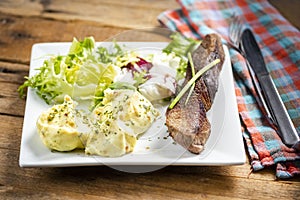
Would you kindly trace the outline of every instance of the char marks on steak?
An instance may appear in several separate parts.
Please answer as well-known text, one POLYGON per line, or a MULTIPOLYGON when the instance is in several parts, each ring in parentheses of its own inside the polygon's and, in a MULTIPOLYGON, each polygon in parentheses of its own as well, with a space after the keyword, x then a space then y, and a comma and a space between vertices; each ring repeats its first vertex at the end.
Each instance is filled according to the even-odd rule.
MULTIPOLYGON (((211 131, 211 126, 209 120, 207 119, 206 112, 210 109, 218 88, 218 79, 224 60, 225 56, 220 38, 215 34, 209 34, 204 39, 199 47, 193 52, 192 56, 196 73, 202 68, 216 59, 219 58, 221 62, 208 71, 203 76, 196 80, 194 89, 187 103, 185 103, 189 92, 186 92, 176 105, 171 109, 167 109, 166 116, 166 126, 168 127, 168 131, 171 137, 179 144, 193 153, 198 154, 202 151, 211 131)), ((184 85, 191 79, 192 75, 190 65, 188 65, 184 85)))
MULTIPOLYGON (((223 63, 225 58, 225 54, 223 48, 220 37, 215 34, 208 34, 202 42, 200 47, 195 50, 192 55, 193 62, 197 71, 204 67, 213 61, 218 58, 222 61, 219 63, 214 67, 209 70, 203 75, 203 79, 207 87, 209 94, 211 102, 211 106, 216 94, 216 93, 218 89, 219 81, 219 76, 222 69, 223 63)), ((210 106, 207 110, 207 112, 210 108, 210 106)))

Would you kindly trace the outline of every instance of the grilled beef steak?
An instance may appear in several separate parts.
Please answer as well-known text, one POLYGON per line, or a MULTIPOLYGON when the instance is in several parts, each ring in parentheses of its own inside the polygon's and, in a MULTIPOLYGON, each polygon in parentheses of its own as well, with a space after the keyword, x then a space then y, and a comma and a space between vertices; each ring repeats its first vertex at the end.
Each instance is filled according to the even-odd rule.
MULTIPOLYGON (((222 67, 225 57, 225 53, 224 53, 220 37, 215 34, 208 34, 202 42, 200 47, 195 50, 192 55, 193 62, 196 69, 194 69, 198 71, 202 68, 213 61, 218 58, 222 61, 216 65, 216 66, 209 70, 203 75, 203 79, 207 87, 209 94, 211 102, 211 106, 215 96, 215 95, 218 89, 219 81, 219 75, 222 69, 222 67)), ((210 107, 206 110, 209 111, 210 107)))
MULTIPOLYGON (((170 136, 179 144, 193 153, 198 154, 204 149, 204 146, 210 134, 211 126, 207 118, 206 113, 211 107, 218 85, 218 78, 225 56, 220 39, 216 34, 211 34, 206 36, 200 46, 194 51, 192 56, 196 73, 202 68, 214 60, 218 58, 222 61, 212 68, 196 81, 194 89, 186 104, 188 93, 187 91, 180 100, 174 107, 173 109, 168 109, 166 113, 166 123, 170 136)), ((190 65, 188 67, 184 84, 186 84, 192 77, 190 65)))

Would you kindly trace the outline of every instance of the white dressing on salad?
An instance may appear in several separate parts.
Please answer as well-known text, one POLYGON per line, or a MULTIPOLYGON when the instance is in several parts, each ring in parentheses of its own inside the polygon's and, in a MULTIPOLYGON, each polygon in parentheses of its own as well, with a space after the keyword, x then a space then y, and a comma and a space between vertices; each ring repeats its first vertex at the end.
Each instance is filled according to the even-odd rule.
POLYGON ((146 82, 142 84, 138 87, 141 94, 145 96, 149 101, 155 101, 164 99, 172 96, 176 91, 177 79, 176 81, 177 70, 180 65, 180 58, 173 53, 168 54, 164 53, 154 54, 152 60, 153 67, 149 71, 150 78, 146 82))

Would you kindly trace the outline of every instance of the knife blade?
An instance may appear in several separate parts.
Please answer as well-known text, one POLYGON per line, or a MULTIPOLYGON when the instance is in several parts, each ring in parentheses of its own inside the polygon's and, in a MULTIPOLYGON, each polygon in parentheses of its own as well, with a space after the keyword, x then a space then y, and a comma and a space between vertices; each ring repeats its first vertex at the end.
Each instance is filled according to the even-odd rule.
POLYGON ((278 129, 277 131, 282 140, 285 145, 292 147, 292 146, 296 147, 297 142, 299 141, 299 137, 297 132, 291 120, 283 102, 271 77, 269 73, 265 64, 263 56, 257 43, 255 37, 250 29, 247 28, 243 31, 241 41, 243 50, 250 65, 259 83, 261 91, 264 97, 264 99, 275 123, 278 129))

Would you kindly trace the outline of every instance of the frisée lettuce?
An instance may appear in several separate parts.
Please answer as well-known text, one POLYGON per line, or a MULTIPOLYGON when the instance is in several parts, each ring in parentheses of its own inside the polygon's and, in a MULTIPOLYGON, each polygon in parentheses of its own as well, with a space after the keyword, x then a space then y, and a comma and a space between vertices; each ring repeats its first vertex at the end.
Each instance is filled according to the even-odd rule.
POLYGON ((112 83, 117 72, 114 66, 108 63, 99 62, 101 55, 99 52, 97 57, 95 51, 95 42, 93 37, 86 37, 83 41, 79 41, 75 38, 74 38, 69 50, 68 54, 64 56, 60 55, 51 57, 43 62, 42 67, 38 68, 38 73, 31 77, 24 77, 27 79, 18 89, 20 96, 24 96, 25 90, 28 87, 36 89, 36 93, 49 104, 63 102, 64 95, 68 95, 74 99, 78 99, 82 100, 95 98, 94 97, 96 87, 98 92, 104 90, 112 83))
POLYGON ((181 58, 179 67, 177 69, 177 79, 180 79, 184 77, 186 70, 188 62, 188 61, 187 57, 188 53, 192 53, 201 43, 201 40, 196 40, 196 39, 184 37, 184 36, 177 32, 175 32, 169 37, 172 39, 170 43, 163 49, 163 52, 169 54, 175 54, 175 55, 180 57, 181 58))
POLYGON ((85 100, 90 101, 90 108, 91 110, 100 105, 104 97, 104 91, 108 88, 124 87, 124 85, 134 87, 151 101, 159 100, 171 97, 175 92, 175 88, 178 82, 184 78, 188 61, 187 57, 187 53, 193 51, 199 43, 199 41, 181 36, 178 32, 171 35, 172 41, 160 53, 148 55, 141 55, 136 51, 129 50, 115 42, 110 48, 103 46, 96 47, 95 42, 93 37, 87 37, 80 41, 74 38, 67 55, 58 55, 52 56, 45 60, 40 68, 38 68, 36 73, 26 78, 25 82, 18 88, 19 96, 24 96, 26 88, 30 87, 34 89, 39 96, 48 104, 62 103, 66 94, 76 101, 85 100))

